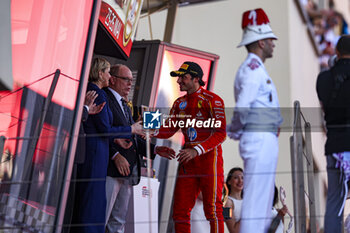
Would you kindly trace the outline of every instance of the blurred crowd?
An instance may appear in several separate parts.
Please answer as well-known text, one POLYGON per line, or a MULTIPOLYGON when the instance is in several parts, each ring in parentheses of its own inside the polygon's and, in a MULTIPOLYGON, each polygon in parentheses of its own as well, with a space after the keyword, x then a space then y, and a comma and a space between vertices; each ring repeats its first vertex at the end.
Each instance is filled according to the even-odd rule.
POLYGON ((335 46, 338 40, 341 35, 348 34, 348 24, 342 14, 338 12, 334 9, 334 5, 333 1, 329 1, 328 9, 321 9, 314 0, 300 0, 301 4, 305 7, 309 20, 312 25, 316 41, 318 44, 318 48, 321 54, 319 59, 320 63, 321 70, 325 70, 329 68, 328 60, 335 54, 335 46))

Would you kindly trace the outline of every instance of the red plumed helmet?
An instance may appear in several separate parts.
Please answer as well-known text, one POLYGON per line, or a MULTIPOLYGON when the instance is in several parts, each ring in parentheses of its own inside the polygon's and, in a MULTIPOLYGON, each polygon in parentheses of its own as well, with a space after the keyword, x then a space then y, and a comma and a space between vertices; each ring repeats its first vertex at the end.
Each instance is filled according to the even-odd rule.
POLYGON ((259 8, 258 9, 250 10, 243 13, 242 20, 242 29, 244 30, 242 40, 238 46, 239 47, 249 44, 262 39, 272 38, 273 39, 277 39, 277 37, 273 34, 268 17, 264 11, 263 9, 259 8))

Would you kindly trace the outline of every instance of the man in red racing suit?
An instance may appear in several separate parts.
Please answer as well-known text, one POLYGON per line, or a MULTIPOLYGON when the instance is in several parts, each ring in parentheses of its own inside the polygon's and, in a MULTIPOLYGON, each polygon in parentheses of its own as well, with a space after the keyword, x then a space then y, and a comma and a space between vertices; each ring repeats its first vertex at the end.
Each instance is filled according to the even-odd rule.
MULTIPOLYGON (((221 145, 224 141, 226 137, 226 124, 224 106, 223 100, 215 94, 202 88, 205 85, 202 79, 203 73, 199 65, 193 62, 186 62, 176 71, 172 71, 169 75, 178 77, 177 83, 180 85, 180 91, 187 91, 186 95, 179 98, 175 101, 171 110, 170 115, 160 129, 156 137, 159 138, 168 138, 174 135, 180 128, 185 138, 185 143, 180 153, 176 156, 180 162, 174 195, 173 216, 175 224, 175 231, 183 233, 191 232, 190 220, 191 212, 200 191, 202 191, 205 216, 210 223, 211 229, 211 233, 224 233, 224 227, 222 209, 222 192, 224 180, 222 150, 221 145)), ((175 153, 172 149, 168 149, 175 153)))

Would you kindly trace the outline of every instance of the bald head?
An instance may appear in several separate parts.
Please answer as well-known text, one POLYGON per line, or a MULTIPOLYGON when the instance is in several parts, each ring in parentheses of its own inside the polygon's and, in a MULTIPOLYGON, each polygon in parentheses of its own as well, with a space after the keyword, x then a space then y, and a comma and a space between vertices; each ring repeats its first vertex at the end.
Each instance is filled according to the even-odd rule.
POLYGON ((131 70, 126 66, 121 64, 116 64, 118 65, 112 65, 110 71, 111 77, 109 85, 109 87, 116 91, 119 95, 127 99, 127 97, 131 89, 132 82, 133 78, 131 70))

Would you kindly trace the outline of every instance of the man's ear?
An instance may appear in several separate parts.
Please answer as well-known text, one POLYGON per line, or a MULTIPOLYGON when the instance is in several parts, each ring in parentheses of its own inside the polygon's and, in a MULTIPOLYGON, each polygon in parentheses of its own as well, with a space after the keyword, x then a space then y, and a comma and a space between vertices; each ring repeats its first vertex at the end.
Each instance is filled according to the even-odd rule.
POLYGON ((197 83, 199 83, 199 77, 194 77, 194 81, 197 83))
POLYGON ((259 40, 258 43, 258 45, 260 48, 264 48, 265 46, 265 41, 263 40, 259 40))
POLYGON ((338 50, 336 49, 337 50, 335 50, 338 60, 341 56, 338 50))
POLYGON ((113 85, 115 81, 113 77, 111 76, 109 80, 109 84, 112 84, 113 85))

